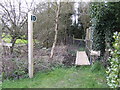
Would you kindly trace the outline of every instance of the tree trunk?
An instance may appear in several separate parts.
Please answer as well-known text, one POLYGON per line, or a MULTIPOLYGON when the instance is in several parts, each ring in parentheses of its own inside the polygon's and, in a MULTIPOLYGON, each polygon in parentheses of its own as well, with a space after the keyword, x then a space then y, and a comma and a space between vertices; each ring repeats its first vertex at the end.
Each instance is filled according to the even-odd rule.
POLYGON ((60 10, 60 6, 61 6, 59 1, 59 4, 57 4, 56 16, 55 25, 55 35, 53 45, 51 51, 50 59, 51 58, 53 58, 54 51, 56 43, 57 43, 58 31, 58 23, 60 10))
POLYGON ((11 41, 12 45, 12 47, 10 48, 10 52, 12 55, 14 47, 16 40, 17 39, 13 37, 11 41))

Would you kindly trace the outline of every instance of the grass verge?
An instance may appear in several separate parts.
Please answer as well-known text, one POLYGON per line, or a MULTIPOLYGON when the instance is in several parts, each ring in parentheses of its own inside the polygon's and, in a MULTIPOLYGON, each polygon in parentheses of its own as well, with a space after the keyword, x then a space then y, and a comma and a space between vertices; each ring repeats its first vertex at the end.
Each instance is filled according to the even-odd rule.
POLYGON ((46 72, 40 72, 35 75, 34 78, 31 79, 27 78, 18 80, 14 80, 10 81, 11 80, 5 80, 2 84, 2 88, 106 88, 108 87, 106 83, 105 76, 103 70, 101 73, 100 71, 96 72, 91 71, 91 66, 86 66, 82 67, 78 67, 64 68, 63 67, 61 68, 55 68, 54 70, 46 72))

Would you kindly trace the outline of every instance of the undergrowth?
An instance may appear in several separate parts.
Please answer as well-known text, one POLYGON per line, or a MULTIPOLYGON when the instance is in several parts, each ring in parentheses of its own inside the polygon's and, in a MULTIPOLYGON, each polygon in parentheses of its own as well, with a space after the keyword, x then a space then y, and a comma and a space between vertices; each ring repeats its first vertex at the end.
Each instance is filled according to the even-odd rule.
POLYGON ((94 66, 90 67, 92 66, 82 66, 78 67, 74 66, 67 68, 69 67, 60 66, 59 67, 55 67, 54 69, 44 72, 38 72, 35 76, 34 74, 34 78, 30 79, 28 78, 16 80, 5 80, 2 85, 2 88, 104 88, 108 87, 106 83, 105 76, 103 73, 105 73, 102 70, 98 69, 100 71, 95 70, 95 71, 91 69, 96 66, 94 66))

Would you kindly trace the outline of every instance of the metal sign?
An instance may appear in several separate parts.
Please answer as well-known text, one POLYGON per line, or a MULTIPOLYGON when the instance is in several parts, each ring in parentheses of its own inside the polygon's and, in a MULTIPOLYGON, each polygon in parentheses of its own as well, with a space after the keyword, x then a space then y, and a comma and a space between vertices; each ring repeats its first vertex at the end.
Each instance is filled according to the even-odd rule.
POLYGON ((36 22, 37 18, 35 15, 31 15, 31 20, 32 22, 36 22))

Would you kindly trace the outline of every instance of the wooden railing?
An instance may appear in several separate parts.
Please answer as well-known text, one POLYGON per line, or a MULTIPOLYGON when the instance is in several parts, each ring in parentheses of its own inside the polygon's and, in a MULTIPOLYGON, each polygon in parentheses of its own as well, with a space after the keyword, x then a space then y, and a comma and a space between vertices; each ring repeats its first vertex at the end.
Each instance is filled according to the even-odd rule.
POLYGON ((91 64, 96 60, 92 57, 96 57, 100 56, 100 51, 94 51, 92 48, 93 41, 89 39, 83 39, 73 38, 73 45, 75 40, 82 41, 86 42, 85 43, 85 50, 89 59, 91 64))
POLYGON ((96 57, 100 56, 100 51, 94 51, 92 47, 93 41, 91 40, 86 40, 86 52, 89 58, 91 65, 95 60, 97 58, 93 58, 96 57))

